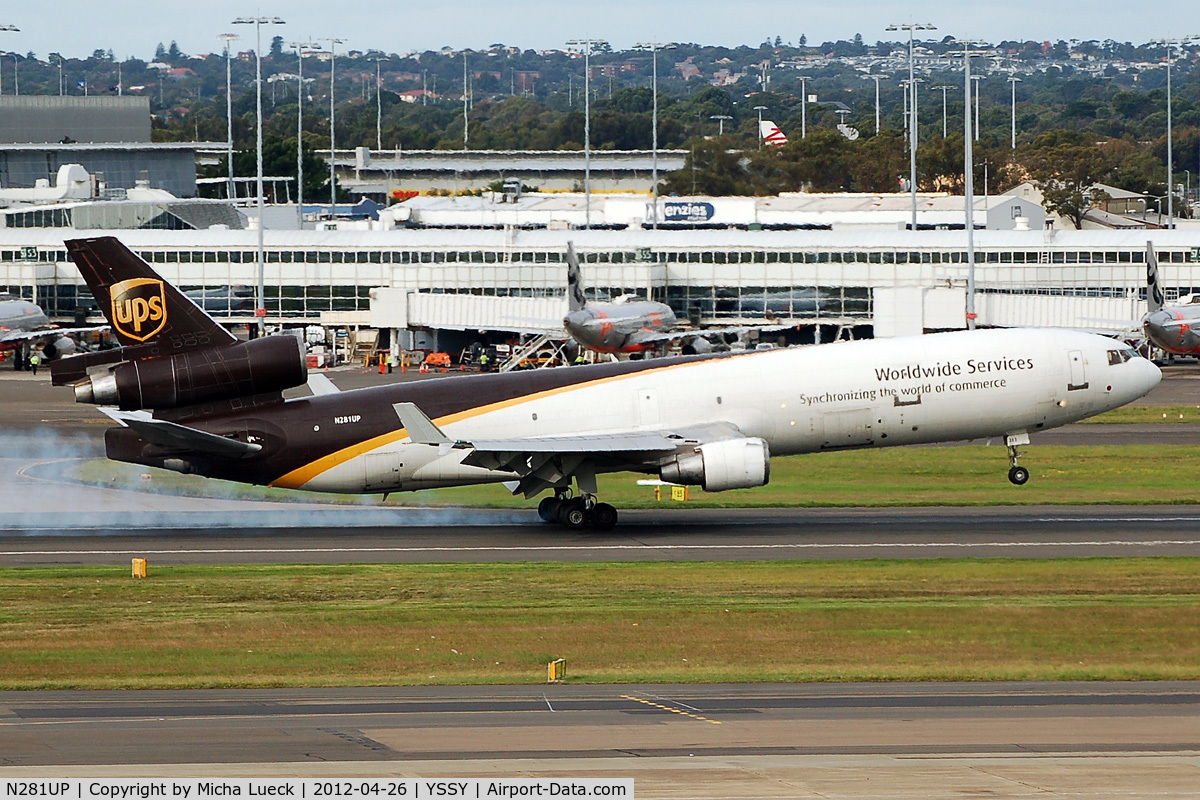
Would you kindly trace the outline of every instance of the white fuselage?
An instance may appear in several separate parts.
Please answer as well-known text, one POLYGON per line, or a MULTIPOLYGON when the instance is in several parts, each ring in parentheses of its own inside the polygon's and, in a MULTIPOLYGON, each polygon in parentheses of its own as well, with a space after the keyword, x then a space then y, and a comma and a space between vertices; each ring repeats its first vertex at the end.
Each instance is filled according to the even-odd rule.
MULTIPOLYGON (((1162 378, 1156 366, 1141 358, 1113 362, 1110 353, 1123 347, 1103 337, 1051 328, 962 332, 791 348, 674 364, 625 375, 602 378, 526 396, 434 420, 449 437, 459 440, 540 437, 693 429, 717 423, 735 426, 744 436, 766 439, 772 455, 962 440, 1038 432, 1116 408, 1148 393, 1162 378)), ((460 464, 467 452, 411 442, 396 421, 396 435, 367 451, 349 452, 307 481, 302 488, 321 491, 378 492, 509 480, 512 475, 460 464)))

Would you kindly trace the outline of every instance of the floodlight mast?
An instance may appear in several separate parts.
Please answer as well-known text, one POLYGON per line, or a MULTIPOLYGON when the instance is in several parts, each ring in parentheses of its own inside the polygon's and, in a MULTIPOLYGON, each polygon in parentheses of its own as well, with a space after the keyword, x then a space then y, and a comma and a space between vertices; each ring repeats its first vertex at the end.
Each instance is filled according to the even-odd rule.
POLYGON ((1173 136, 1172 105, 1172 68, 1174 60, 1174 50, 1189 42, 1195 40, 1197 36, 1187 36, 1172 38, 1162 38, 1151 40, 1152 44, 1165 45, 1167 49, 1166 66, 1166 98, 1167 156, 1167 182, 1168 218, 1167 229, 1174 229, 1173 208, 1174 182, 1173 171, 1173 136))
POLYGON ((723 128, 725 120, 733 120, 732 116, 723 114, 709 116, 711 119, 718 120, 719 124, 719 136, 723 136, 723 128))
POLYGON ((930 87, 935 90, 940 90, 943 95, 943 139, 947 138, 948 134, 947 119, 947 92, 955 87, 948 85, 937 85, 939 86, 930 87))
POLYGON ((265 305, 264 228, 263 142, 262 107, 261 34, 261 27, 265 24, 286 24, 278 17, 238 17, 231 24, 254 24, 256 33, 255 59, 256 66, 256 205, 258 214, 257 227, 257 292, 255 314, 257 321, 257 330, 259 337, 265 334, 266 309, 265 305))
MULTIPOLYGON (((898 23, 889 25, 885 30, 890 31, 907 31, 909 35, 909 53, 908 61, 909 83, 908 91, 912 94, 909 105, 910 111, 915 112, 916 104, 916 84, 914 78, 914 31, 930 31, 938 29, 930 23, 923 24, 915 23, 898 23)), ((917 227, 917 180, 916 169, 917 135, 916 113, 910 113, 909 118, 910 180, 911 210, 911 230, 915 231, 917 227)))
POLYGON ((336 156, 335 139, 335 49, 337 44, 344 43, 347 39, 332 37, 327 37, 319 40, 330 44, 330 63, 331 67, 330 86, 330 194, 331 200, 330 211, 331 219, 336 213, 336 181, 335 160, 336 156))
POLYGON ((975 290, 974 208, 973 185, 972 112, 971 108, 972 90, 972 78, 970 68, 972 46, 984 43, 974 40, 958 40, 963 47, 964 63, 964 214, 967 242, 967 275, 966 322, 967 328, 972 330, 976 327, 975 290))
POLYGON ((303 200, 303 107, 304 87, 303 66, 304 48, 312 48, 318 46, 315 42, 297 42, 289 42, 289 46, 296 48, 298 63, 298 103, 297 126, 297 187, 296 191, 297 203, 298 229, 303 230, 304 219, 303 200))
POLYGON ((657 163, 658 147, 658 128, 657 51, 664 49, 675 49, 676 45, 669 43, 650 42, 636 44, 634 49, 649 50, 652 54, 652 194, 653 208, 651 217, 652 229, 657 230, 658 216, 658 167, 657 163))
POLYGON ((1023 80, 1014 74, 1007 79, 1010 83, 1011 87, 1011 104, 1010 127, 1010 149, 1015 150, 1016 142, 1015 102, 1016 85, 1023 80))
POLYGON ((590 230, 591 218, 590 173, 590 55, 592 45, 607 45, 607 40, 594 38, 572 39, 565 43, 569 46, 582 47, 585 61, 585 119, 584 144, 585 178, 584 182, 585 204, 585 228, 590 230))
MULTIPOLYGON (((227 196, 230 202, 234 201, 234 176, 233 153, 232 108, 231 61, 231 42, 240 39, 239 35, 231 33, 220 34, 217 38, 224 42, 226 67, 227 121, 227 145, 228 175, 227 196)), ((60 59, 60 95, 61 91, 61 57, 60 59)))
POLYGON ((801 109, 802 113, 801 118, 802 123, 801 134, 802 139, 806 139, 806 109, 808 96, 807 89, 807 82, 812 80, 811 76, 802 75, 797 77, 801 83, 802 95, 802 99, 801 109))
POLYGON ((885 79, 889 76, 882 74, 876 75, 869 75, 865 77, 874 81, 875 85, 875 134, 878 135, 881 128, 881 114, 880 91, 880 81, 885 79))

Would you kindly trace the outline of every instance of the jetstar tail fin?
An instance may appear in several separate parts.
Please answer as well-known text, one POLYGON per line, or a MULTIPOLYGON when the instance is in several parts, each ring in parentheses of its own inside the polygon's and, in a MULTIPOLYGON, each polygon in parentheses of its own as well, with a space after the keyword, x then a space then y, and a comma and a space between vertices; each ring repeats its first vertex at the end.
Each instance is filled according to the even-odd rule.
POLYGON ((1161 310, 1165 302, 1165 297, 1161 287, 1157 258, 1152 241, 1147 241, 1146 252, 1147 282, 1147 292, 1148 314, 1161 310))
POLYGON ((127 347, 142 345, 166 345, 168 353, 232 344, 237 340, 189 298, 162 278, 145 262, 113 236, 65 241, 69 255, 75 262, 120 343, 127 347))
POLYGON ((583 289, 579 262, 573 246, 573 242, 568 242, 567 256, 568 274, 568 310, 572 312, 583 309, 586 304, 586 298, 583 289))

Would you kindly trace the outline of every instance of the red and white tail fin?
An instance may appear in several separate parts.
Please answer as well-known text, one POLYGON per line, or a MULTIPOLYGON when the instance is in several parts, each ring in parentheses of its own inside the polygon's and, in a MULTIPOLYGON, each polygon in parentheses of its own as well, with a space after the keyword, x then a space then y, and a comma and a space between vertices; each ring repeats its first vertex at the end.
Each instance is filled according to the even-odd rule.
POLYGON ((781 146, 787 144, 788 140, 786 136, 774 122, 769 120, 762 120, 759 124, 759 133, 765 143, 777 146, 781 146))

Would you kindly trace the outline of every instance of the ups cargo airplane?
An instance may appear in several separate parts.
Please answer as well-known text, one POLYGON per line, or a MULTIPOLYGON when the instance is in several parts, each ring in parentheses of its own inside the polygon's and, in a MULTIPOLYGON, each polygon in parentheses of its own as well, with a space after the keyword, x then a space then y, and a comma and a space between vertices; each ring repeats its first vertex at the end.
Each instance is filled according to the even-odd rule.
POLYGON ((1160 381, 1160 371, 1132 350, 1097 335, 1057 330, 990 330, 838 343, 774 351, 698 356, 430 380, 339 392, 326 381, 310 396, 284 401, 282 391, 306 383, 307 369, 297 338, 276 335, 241 343, 113 237, 67 241, 66 245, 125 349, 68 358, 51 365, 55 384, 73 384, 77 401, 99 404, 121 427, 106 431, 106 450, 111 459, 248 483, 328 492, 377 493, 500 482, 529 499, 548 491, 538 508, 541 517, 573 528, 614 526, 618 511, 597 499, 597 474, 629 469, 712 491, 767 485, 772 455, 999 437, 1008 445, 1010 481, 1023 485, 1030 473, 1016 462, 1028 435, 1113 409, 1144 395, 1160 381))

